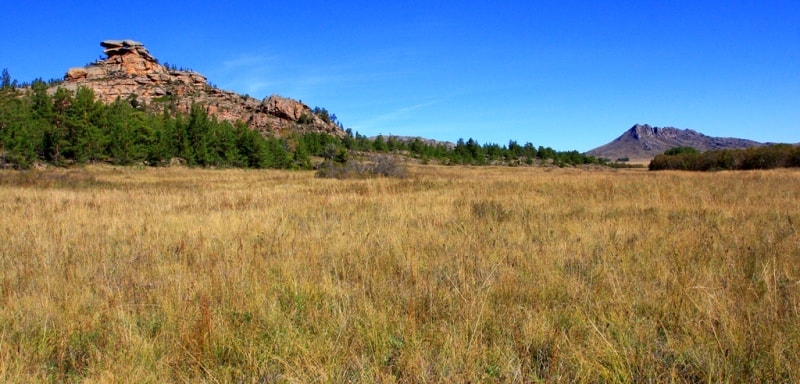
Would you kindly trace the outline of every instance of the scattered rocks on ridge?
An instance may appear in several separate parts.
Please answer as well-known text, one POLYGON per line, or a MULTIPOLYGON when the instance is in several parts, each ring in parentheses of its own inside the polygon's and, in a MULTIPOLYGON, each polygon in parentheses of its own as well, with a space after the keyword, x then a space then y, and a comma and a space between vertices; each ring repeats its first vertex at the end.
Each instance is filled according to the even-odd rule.
POLYGON ((119 98, 135 97, 138 103, 151 110, 159 111, 169 106, 180 112, 189 112, 193 104, 204 105, 208 113, 220 119, 233 122, 242 121, 252 129, 267 133, 282 134, 293 131, 310 132, 324 132, 340 136, 345 133, 337 125, 326 122, 312 113, 311 108, 299 101, 275 95, 268 97, 261 101, 251 97, 219 89, 208 84, 206 77, 194 71, 172 69, 160 64, 141 42, 130 40, 106 40, 100 43, 108 57, 83 67, 70 68, 65 75, 63 84, 55 86, 52 91, 59 86, 72 90, 82 86, 92 88, 97 99, 109 103, 119 98))

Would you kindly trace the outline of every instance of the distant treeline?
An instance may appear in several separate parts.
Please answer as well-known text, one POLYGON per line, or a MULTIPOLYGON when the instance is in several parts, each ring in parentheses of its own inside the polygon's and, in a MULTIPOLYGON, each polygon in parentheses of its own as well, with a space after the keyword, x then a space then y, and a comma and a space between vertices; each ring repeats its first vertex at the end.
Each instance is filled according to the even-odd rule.
MULTIPOLYGON (((401 139, 394 136, 369 138, 349 130, 341 137, 320 133, 295 133, 287 137, 264 137, 261 133, 250 130, 244 123, 229 123, 208 115, 204 107, 195 104, 187 115, 166 110, 162 113, 150 113, 133 97, 117 100, 109 104, 98 101, 90 88, 80 87, 75 92, 60 87, 52 95, 47 92, 51 84, 38 79, 25 88, 20 87, 4 70, 0 92, 0 167, 27 168, 40 161, 60 166, 101 162, 123 165, 140 164, 158 166, 177 160, 190 166, 307 169, 314 167, 310 158, 317 156, 341 162, 347 161, 348 154, 362 152, 397 153, 420 159, 423 163, 433 161, 442 164, 467 164, 474 165, 503 164, 514 165, 547 163, 560 166, 599 163, 606 162, 574 151, 556 151, 548 147, 535 147, 530 142, 522 145, 512 140, 507 145, 481 144, 472 139, 460 140, 455 144, 431 143, 421 139, 401 139)), ((315 108, 314 113, 327 113, 325 109, 315 108)))
POLYGON ((343 140, 344 148, 359 151, 403 153, 420 160, 424 163, 432 161, 448 165, 488 165, 499 164, 515 166, 524 164, 529 165, 546 163, 558 166, 589 164, 607 164, 604 160, 582 154, 577 151, 557 151, 549 147, 535 146, 529 142, 522 145, 513 140, 509 141, 508 145, 501 145, 493 143, 482 144, 471 138, 467 140, 459 139, 454 145, 442 143, 431 144, 420 138, 403 139, 393 136, 385 137, 381 135, 370 139, 355 132, 355 136, 348 130, 348 135, 343 140))
POLYGON ((701 152, 689 147, 680 147, 671 149, 661 155, 657 155, 649 164, 649 170, 682 170, 699 171, 768 169, 794 167, 800 167, 800 147, 787 144, 774 145, 735 150, 717 150, 701 152))

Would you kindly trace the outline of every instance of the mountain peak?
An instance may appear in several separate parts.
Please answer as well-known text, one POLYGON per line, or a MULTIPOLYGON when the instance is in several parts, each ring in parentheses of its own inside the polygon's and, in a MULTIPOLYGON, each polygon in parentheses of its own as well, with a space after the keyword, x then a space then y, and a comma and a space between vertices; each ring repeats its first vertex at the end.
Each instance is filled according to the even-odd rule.
POLYGON ((658 128, 654 128, 649 125, 645 124, 644 125, 640 124, 636 124, 628 131, 634 138, 638 138, 657 135, 658 128))
POLYGON ((764 144, 745 139, 710 137, 691 129, 682 129, 671 127, 656 127, 645 124, 635 124, 612 142, 588 151, 587 154, 613 160, 620 158, 628 158, 632 160, 648 160, 661 153, 671 148, 682 146, 695 148, 701 151, 720 149, 738 149, 762 145, 764 144))

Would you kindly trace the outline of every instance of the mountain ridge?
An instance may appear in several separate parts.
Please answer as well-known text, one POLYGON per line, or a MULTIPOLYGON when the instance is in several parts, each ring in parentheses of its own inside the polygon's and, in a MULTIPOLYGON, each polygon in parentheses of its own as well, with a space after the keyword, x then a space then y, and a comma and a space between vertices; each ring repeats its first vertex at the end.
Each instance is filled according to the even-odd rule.
POLYGON ((681 129, 673 127, 656 127, 645 124, 636 124, 621 135, 610 142, 586 152, 587 155, 614 160, 626 158, 632 161, 647 161, 671 148, 678 147, 691 147, 701 151, 728 149, 742 149, 761 146, 768 144, 750 140, 737 138, 708 136, 692 129, 681 129))

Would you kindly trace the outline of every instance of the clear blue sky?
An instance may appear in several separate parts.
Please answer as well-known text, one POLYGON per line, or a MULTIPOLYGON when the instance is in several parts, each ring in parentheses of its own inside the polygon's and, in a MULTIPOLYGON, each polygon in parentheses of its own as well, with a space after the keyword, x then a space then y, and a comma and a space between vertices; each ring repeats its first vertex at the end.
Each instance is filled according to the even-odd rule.
POLYGON ((366 135, 410 135, 450 141, 472 137, 480 142, 506 144, 509 139, 566 150, 585 151, 609 142, 636 123, 694 129, 706 134, 776 142, 800 142, 800 0, 762 1, 479 1, 360 1, 144 2, 108 4, 83 1, 10 1, 0 11, 0 64, 17 80, 61 78, 69 67, 82 66, 102 56, 101 39, 129 39, 140 40, 159 61, 195 69, 219 87, 260 98, 278 94, 328 109, 347 127, 366 135))

